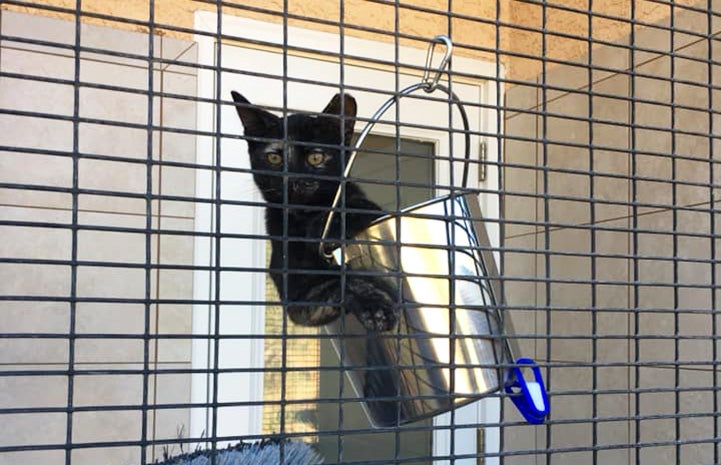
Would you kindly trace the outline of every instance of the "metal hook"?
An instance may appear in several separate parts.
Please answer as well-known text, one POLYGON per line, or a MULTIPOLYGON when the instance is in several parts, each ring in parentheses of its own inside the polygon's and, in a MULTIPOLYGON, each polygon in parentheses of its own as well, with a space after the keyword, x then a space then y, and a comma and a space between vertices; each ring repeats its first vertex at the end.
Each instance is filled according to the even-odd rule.
MULTIPOLYGON (((402 98, 414 92, 421 90, 429 93, 439 89, 449 95, 451 101, 457 106, 460 111, 465 131, 465 162, 463 176, 463 188, 467 187, 470 158, 470 132, 468 120, 463 104, 450 89, 439 83, 442 74, 447 69, 452 51, 452 42, 446 35, 439 35, 432 39, 428 50, 424 72, 421 82, 405 88, 385 102, 368 121, 355 143, 346 164, 342 180, 348 179, 359 149, 366 137, 385 112, 402 98), (439 66, 434 70, 434 74, 431 78, 431 64, 435 47, 439 43, 445 44, 446 50, 439 66)), ((333 254, 326 249, 326 242, 332 221, 340 202, 343 187, 342 183, 337 190, 322 231, 319 249, 319 254, 329 260, 333 260, 333 254)))
POLYGON ((444 35, 438 35, 432 39, 427 52, 425 67, 422 82, 427 86, 423 89, 429 93, 434 91, 438 85, 442 74, 447 68, 452 52, 453 45, 449 37, 444 35), (446 48, 444 55, 438 67, 433 72, 435 73, 431 77, 431 66, 436 45, 441 43, 445 44, 446 48))

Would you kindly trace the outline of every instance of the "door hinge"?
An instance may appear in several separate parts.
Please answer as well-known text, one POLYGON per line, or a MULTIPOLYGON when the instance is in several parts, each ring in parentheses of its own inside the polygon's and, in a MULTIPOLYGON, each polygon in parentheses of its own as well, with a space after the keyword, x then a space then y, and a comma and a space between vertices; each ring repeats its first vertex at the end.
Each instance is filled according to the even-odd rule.
POLYGON ((481 141, 479 148, 479 153, 478 176, 478 180, 479 184, 486 181, 487 171, 487 144, 485 141, 481 141))
POLYGON ((484 465, 485 461, 485 428, 477 428, 477 442, 476 449, 477 465, 484 465))

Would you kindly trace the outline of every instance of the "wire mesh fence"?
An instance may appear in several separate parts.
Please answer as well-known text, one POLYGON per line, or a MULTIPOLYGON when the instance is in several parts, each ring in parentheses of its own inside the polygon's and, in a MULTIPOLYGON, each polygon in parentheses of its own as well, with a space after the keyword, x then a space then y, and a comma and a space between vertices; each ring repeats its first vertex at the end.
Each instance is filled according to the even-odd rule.
MULTIPOLYGON (((219 451, 242 442, 264 447, 235 449, 249 456, 272 450, 268 463, 549 464, 717 464, 719 460, 717 193, 720 6, 714 1, 359 1, 279 1, 153 0, 138 2, 0 1, 0 417, 0 463, 146 464, 197 451, 219 451), (471 192, 482 210, 469 220, 482 226, 487 243, 437 243, 439 233, 404 226, 415 238, 384 240, 392 258, 407 246, 443 253, 441 261, 419 260, 414 266, 358 269, 342 258, 379 238, 359 235, 384 214, 398 230, 406 208, 455 192, 471 192), (451 96, 431 91, 404 97, 382 117, 365 141, 341 197, 329 241, 338 248, 334 265, 319 259, 320 231, 354 142, 376 110, 438 63, 439 53, 426 65, 428 41, 441 33, 453 39, 454 53, 442 80, 467 111, 467 129, 451 96), (463 351, 488 341, 513 346, 513 358, 533 357, 541 368, 553 410, 542 425, 529 424, 517 411, 502 381, 512 363, 496 353, 494 364, 463 351), (479 337, 462 333, 460 321, 467 311, 498 312, 504 332, 479 337), (402 392, 401 385, 418 369, 434 371, 450 383, 446 393, 402 392), (467 289, 462 257, 486 255, 499 272, 483 271, 481 291, 467 289), (468 371, 499 374, 500 385, 487 391, 463 385, 468 371), (405 344, 430 348, 439 359, 403 359, 405 344), (412 317, 419 308, 433 315, 424 334, 412 333, 412 317), (390 409, 388 424, 373 423, 372 411, 380 405, 390 409), (428 304, 422 293, 450 295, 449 305, 428 304), (412 405, 430 409, 405 423, 412 405), (469 147, 468 182, 463 186, 465 148, 469 147)), ((458 210, 415 218, 462 221, 458 210)))

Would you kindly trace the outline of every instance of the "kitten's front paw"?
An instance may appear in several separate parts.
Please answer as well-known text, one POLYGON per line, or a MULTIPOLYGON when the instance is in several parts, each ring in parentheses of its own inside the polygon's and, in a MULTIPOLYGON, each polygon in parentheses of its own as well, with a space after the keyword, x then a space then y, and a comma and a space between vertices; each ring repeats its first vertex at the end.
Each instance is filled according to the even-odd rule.
POLYGON ((327 305, 320 305, 316 306, 289 306, 287 312, 290 319, 296 324, 303 326, 319 326, 327 324, 338 318, 341 312, 339 306, 327 305))
POLYGON ((388 331, 394 328, 398 323, 400 311, 400 306, 393 297, 396 293, 385 285, 381 280, 365 279, 350 279, 346 282, 349 299, 347 309, 350 313, 354 314, 361 324, 369 331, 388 331))

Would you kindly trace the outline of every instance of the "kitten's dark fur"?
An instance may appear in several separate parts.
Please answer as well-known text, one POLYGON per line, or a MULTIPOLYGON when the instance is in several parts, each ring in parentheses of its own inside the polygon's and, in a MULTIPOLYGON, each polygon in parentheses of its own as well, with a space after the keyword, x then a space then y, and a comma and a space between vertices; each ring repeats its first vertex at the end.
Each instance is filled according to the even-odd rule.
MULTIPOLYGON (((356 316, 368 330, 381 331, 392 329, 397 321, 395 296, 381 280, 371 277, 345 276, 345 292, 341 292, 341 273, 317 274, 312 270, 341 270, 337 265, 328 263, 318 252, 321 234, 328 210, 308 207, 330 207, 342 175, 344 153, 340 149, 341 144, 348 146, 352 137, 356 107, 355 99, 346 93, 343 102, 344 120, 343 133, 341 127, 341 96, 336 94, 320 115, 289 114, 287 118, 287 149, 283 151, 284 119, 252 105, 240 93, 232 92, 238 114, 244 126, 255 182, 269 204, 266 209, 266 226, 268 234, 272 237, 271 276, 280 296, 292 304, 287 307, 289 318, 297 324, 313 326, 326 324, 338 318, 345 311, 356 316), (287 278, 287 294, 284 293, 283 272, 284 266, 289 270, 287 278), (283 256, 283 235, 288 236, 286 261, 283 256), (287 200, 287 221, 284 226, 283 200, 287 200), (287 177, 287 199, 284 194, 284 177, 287 177), (253 138, 273 139, 269 141, 258 140, 253 138), (287 176, 282 174, 287 165, 287 176)), ((380 207, 368 199, 358 185, 348 182, 345 188, 345 208, 368 210, 368 214, 348 211, 345 215, 345 237, 350 238, 364 229, 381 214, 380 207)), ((339 238, 341 228, 338 214, 329 234, 329 238, 339 238)))

